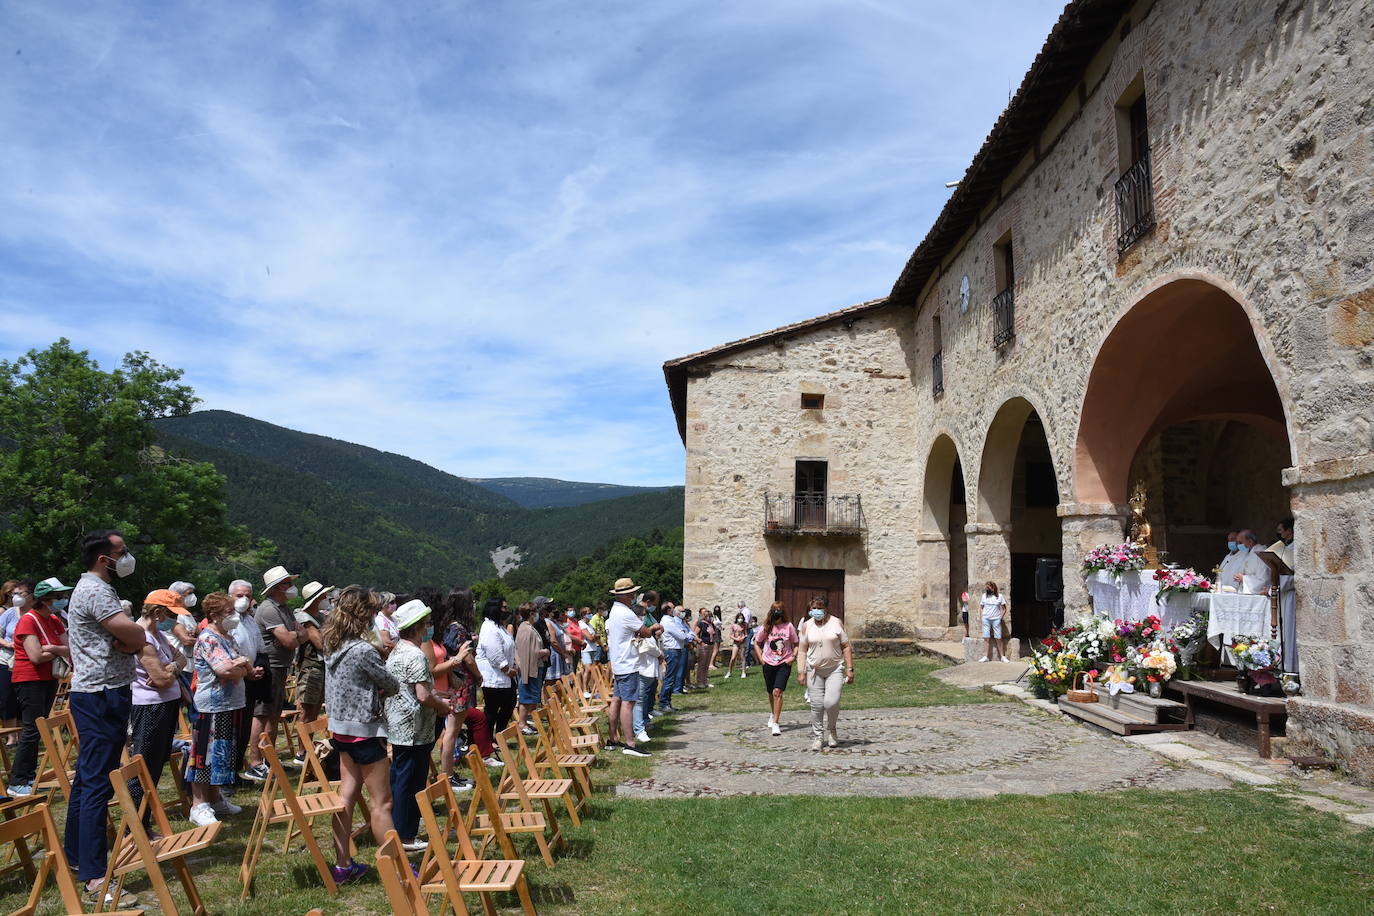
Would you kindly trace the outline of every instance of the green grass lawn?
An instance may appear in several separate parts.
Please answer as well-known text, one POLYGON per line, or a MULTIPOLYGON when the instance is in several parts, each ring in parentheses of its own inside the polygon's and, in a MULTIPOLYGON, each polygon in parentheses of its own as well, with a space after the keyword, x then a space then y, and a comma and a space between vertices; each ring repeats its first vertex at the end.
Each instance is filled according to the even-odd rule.
MULTIPOLYGON (((1010 796, 976 800, 775 797, 653 800, 617 799, 608 789, 623 779, 648 775, 649 762, 604 753, 592 815, 578 829, 568 829, 569 847, 550 871, 528 850, 528 874, 540 911, 554 913, 1004 913, 1367 913, 1374 888, 1374 833, 1253 788, 1173 793, 1146 790, 1042 797, 1010 796)), ((256 899, 238 903, 237 868, 251 820, 251 808, 222 831, 220 842, 194 865, 211 912, 229 914, 301 914, 315 905, 330 913, 387 913, 390 909, 374 876, 329 898, 303 852, 281 853, 279 828, 260 868, 256 899)), ((932 662, 900 659, 864 661, 846 706, 885 706, 977 701, 986 697, 931 681, 932 662)), ((680 700, 691 709, 763 710, 762 684, 752 677, 680 700)), ((22 887, 14 880, 0 885, 0 912, 20 906, 22 887)), ((129 888, 150 900, 141 876, 129 888)), ((55 893, 49 893, 46 912, 57 912, 55 893)))

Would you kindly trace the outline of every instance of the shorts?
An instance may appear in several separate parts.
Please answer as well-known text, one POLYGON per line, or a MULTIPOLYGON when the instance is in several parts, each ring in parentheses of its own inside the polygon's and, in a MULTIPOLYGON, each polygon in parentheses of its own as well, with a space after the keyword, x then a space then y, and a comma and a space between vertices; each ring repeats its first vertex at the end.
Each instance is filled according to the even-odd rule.
POLYGON ((542 688, 544 682, 542 678, 533 678, 528 680, 521 680, 517 687, 517 700, 520 705, 535 706, 542 704, 542 688))
POLYGON ((584 648, 581 653, 581 662, 584 667, 592 665, 596 660, 596 648, 584 648))
POLYGON ((387 754, 386 746, 382 739, 376 737, 368 738, 358 741, 341 741, 336 738, 331 737, 331 744, 338 753, 347 755, 351 758, 360 766, 368 766, 386 758, 387 754))
POLYGON ((626 674, 618 674, 614 676, 612 696, 623 701, 634 703, 638 701, 639 687, 638 675, 634 672, 626 674))
POLYGON ((770 693, 774 690, 785 690, 790 677, 792 668, 791 664, 771 665, 764 663, 763 668, 764 685, 766 692, 770 693))
POLYGON ((982 636, 985 638, 995 638, 999 639, 1003 636, 1002 625, 1002 619, 1000 617, 990 619, 984 618, 982 621, 982 636))
POLYGON ((269 668, 264 672, 263 685, 263 692, 258 698, 253 709, 253 716, 266 718, 279 717, 286 703, 286 682, 289 671, 285 668, 269 668))
POLYGON ((960 613, 961 620, 963 624, 967 625, 969 621, 969 612, 966 610, 962 610, 960 613))
POLYGON ((302 667, 298 676, 296 700, 298 704, 309 705, 322 705, 324 701, 324 684, 325 676, 323 667, 312 666, 302 667))

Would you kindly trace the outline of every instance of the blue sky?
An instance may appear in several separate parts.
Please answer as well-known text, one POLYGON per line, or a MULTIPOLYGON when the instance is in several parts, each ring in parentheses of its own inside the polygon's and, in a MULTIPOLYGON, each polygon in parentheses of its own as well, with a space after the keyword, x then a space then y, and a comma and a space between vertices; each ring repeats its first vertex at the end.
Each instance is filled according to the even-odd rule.
POLYGON ((1039 0, 963 3, 872 0, 713 3, 427 2, 71 4, 6 0, 0 13, 0 356, 9 359, 64 335, 108 366, 135 348, 183 369, 207 407, 234 410, 282 425, 400 452, 464 476, 532 475, 640 484, 681 483, 684 460, 661 375, 662 361, 886 293, 1017 85, 1063 5, 1039 0))

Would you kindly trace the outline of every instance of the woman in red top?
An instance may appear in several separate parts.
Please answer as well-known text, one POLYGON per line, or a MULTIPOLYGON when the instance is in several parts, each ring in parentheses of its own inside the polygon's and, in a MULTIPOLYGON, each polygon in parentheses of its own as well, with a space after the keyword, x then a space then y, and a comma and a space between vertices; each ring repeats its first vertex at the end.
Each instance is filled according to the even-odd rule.
POLYGON ((49 714, 55 698, 58 680, 53 671, 53 660, 57 658, 70 659, 65 628, 55 613, 54 603, 59 601, 65 606, 65 595, 72 590, 52 577, 37 584, 33 591, 34 607, 21 616, 15 630, 15 650, 12 681, 18 701, 23 727, 11 767, 9 792, 12 797, 30 795, 35 774, 39 736, 35 720, 49 714))

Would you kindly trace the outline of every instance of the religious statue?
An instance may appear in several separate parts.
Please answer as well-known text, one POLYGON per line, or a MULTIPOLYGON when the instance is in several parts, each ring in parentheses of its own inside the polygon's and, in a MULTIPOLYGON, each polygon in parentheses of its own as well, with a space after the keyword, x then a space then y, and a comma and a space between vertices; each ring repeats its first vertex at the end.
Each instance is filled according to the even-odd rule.
POLYGON ((1144 550, 1147 568, 1157 568, 1159 563, 1159 556, 1153 541, 1152 528, 1145 514, 1147 499, 1146 491, 1143 482, 1137 482, 1129 498, 1129 504, 1131 508, 1131 519, 1129 531, 1129 538, 1144 550))

